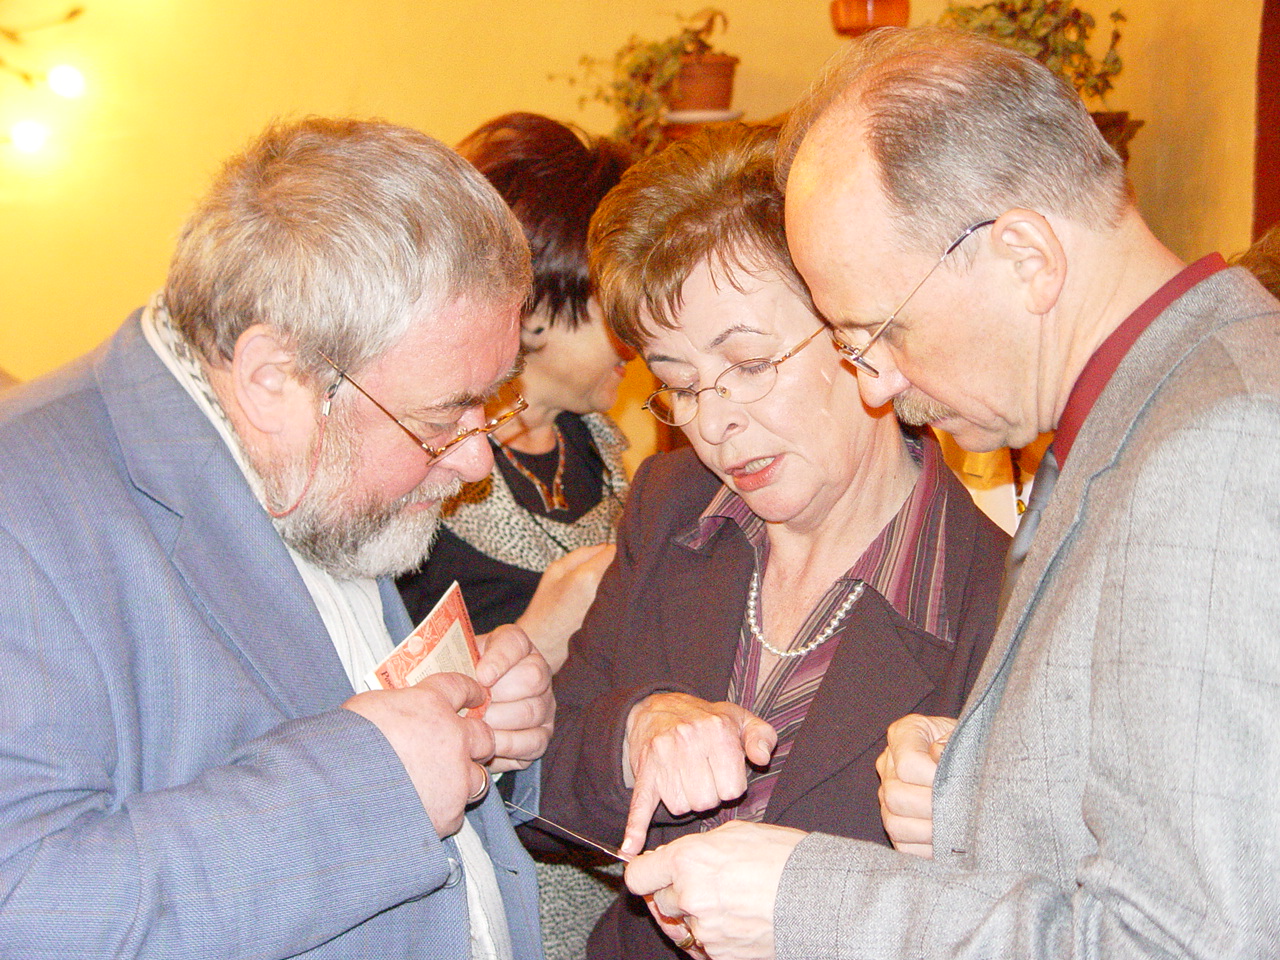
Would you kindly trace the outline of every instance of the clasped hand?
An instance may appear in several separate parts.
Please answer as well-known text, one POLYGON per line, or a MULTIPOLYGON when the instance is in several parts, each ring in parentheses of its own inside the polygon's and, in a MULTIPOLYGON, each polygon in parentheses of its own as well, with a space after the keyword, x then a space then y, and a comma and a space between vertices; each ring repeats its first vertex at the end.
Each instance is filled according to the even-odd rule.
POLYGON ((434 674, 408 689, 369 691, 349 699, 343 706, 375 723, 399 756, 440 838, 450 836, 461 827, 468 799, 482 793, 490 772, 524 769, 545 751, 553 726, 554 706, 547 663, 520 628, 508 624, 476 640, 483 653, 476 667, 476 681, 457 673, 434 674), (487 687, 490 701, 483 719, 461 716, 459 711, 483 704, 487 687))
POLYGON ((627 719, 625 779, 633 782, 631 803, 621 852, 635 855, 643 849, 650 821, 660 802, 674 815, 709 810, 743 795, 747 787, 747 762, 762 766, 768 763, 777 742, 777 734, 769 724, 738 705, 728 702, 713 703, 682 693, 665 692, 649 696, 634 706, 627 719))
POLYGON ((626 882, 631 891, 648 899, 650 908, 666 933, 674 939, 685 929, 698 943, 697 956, 707 956, 721 960, 771 960, 774 955, 773 914, 780 878, 792 851, 808 834, 792 828, 754 822, 732 821, 709 832, 687 835, 633 860, 626 869, 626 882))
MULTIPOLYGON (((645 897, 661 928, 675 941, 687 931, 695 940, 694 956, 728 960, 770 960, 774 957, 773 915, 779 882, 787 860, 806 833, 777 825, 733 821, 709 832, 689 835, 636 858, 627 866, 626 881, 632 892, 645 897)), ((880 795, 882 818, 896 848, 923 856, 932 856, 932 822, 931 793, 938 760, 957 721, 949 718, 911 715, 894 722, 887 731, 887 745, 876 764, 882 780, 880 795)))
POLYGON ((879 795, 882 820, 886 831, 896 850, 929 859, 933 854, 932 787, 939 760, 957 721, 947 717, 929 717, 912 714, 895 721, 887 730, 887 746, 875 763, 881 780, 879 795))

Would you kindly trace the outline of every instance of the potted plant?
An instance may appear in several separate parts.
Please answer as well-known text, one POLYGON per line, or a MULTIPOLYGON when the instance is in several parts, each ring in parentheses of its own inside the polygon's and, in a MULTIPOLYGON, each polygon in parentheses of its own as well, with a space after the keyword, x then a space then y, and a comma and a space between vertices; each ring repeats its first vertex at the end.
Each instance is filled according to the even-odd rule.
MULTIPOLYGON (((1119 10, 1111 12, 1112 29, 1109 44, 1099 60, 1088 48, 1096 20, 1070 0, 991 0, 978 5, 950 3, 939 20, 940 24, 976 32, 1028 54, 1069 81, 1085 101, 1105 106, 1105 96, 1113 87, 1113 80, 1124 67, 1117 48, 1121 35, 1118 25, 1126 20, 1119 10)), ((1106 111, 1093 111, 1094 119, 1103 135, 1127 163, 1128 143, 1144 121, 1131 119, 1126 111, 1106 111)))
POLYGON ((668 112, 726 112, 731 104, 733 77, 738 58, 713 49, 711 35, 727 28, 727 16, 718 9, 708 8, 681 20, 680 31, 660 41, 645 40, 633 35, 608 61, 585 56, 581 60, 586 80, 595 81, 603 67, 609 67, 610 79, 597 83, 594 92, 582 100, 595 99, 613 107, 619 117, 614 136, 630 143, 641 154, 653 153, 663 142, 666 119, 668 112))
POLYGON ((909 0, 831 0, 829 11, 835 32, 843 36, 855 37, 875 28, 885 26, 907 26, 909 19, 909 0))

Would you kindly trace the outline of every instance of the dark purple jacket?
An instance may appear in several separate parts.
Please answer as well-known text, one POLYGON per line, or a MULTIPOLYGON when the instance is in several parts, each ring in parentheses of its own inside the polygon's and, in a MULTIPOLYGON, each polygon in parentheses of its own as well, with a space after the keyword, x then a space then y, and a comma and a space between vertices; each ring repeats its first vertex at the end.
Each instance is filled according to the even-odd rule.
MULTIPOLYGON (((616 844, 621 841, 631 795, 621 777, 623 732, 630 707, 655 691, 682 691, 713 702, 726 700, 755 555, 738 525, 727 521, 698 552, 674 541, 697 520, 721 484, 687 449, 650 458, 639 468, 621 525, 617 555, 554 683, 558 705, 555 735, 543 762, 542 812, 576 830, 616 844)), ((907 713, 957 716, 994 632, 1007 536, 975 507, 960 483, 944 467, 941 481, 951 487, 947 510, 946 603, 956 640, 949 646, 904 618, 877 592, 867 587, 838 634, 839 645, 771 795, 766 822, 887 843, 879 815, 875 761, 883 747, 886 726, 907 713)), ((640 899, 627 895, 604 915, 587 945, 590 958, 644 958, 682 956, 658 930, 640 899)), ((660 806, 649 835, 650 848, 700 828, 696 816, 672 817, 660 806)))

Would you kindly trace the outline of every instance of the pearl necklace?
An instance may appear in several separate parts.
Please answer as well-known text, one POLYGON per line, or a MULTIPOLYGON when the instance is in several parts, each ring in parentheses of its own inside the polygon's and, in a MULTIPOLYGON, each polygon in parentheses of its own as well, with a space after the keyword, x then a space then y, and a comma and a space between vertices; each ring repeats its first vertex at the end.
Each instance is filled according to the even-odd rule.
POLYGON ((760 573, 758 565, 750 582, 747 604, 747 624, 752 635, 767 651, 780 658, 791 658, 804 656, 820 646, 833 636, 853 605, 862 595, 865 585, 864 581, 858 581, 856 586, 845 599, 822 630, 810 641, 799 648, 789 649, 779 649, 771 645, 764 637, 757 621, 756 609, 759 603, 760 573))

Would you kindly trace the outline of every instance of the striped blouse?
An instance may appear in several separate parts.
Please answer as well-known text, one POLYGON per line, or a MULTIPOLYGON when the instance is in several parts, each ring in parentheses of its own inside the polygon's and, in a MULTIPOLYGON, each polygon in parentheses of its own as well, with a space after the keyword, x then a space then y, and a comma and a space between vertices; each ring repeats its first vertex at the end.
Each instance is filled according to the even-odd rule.
MULTIPOLYGON (((908 446, 921 471, 911 494, 858 560, 832 585, 805 620, 790 647, 801 647, 815 637, 861 581, 881 594, 904 617, 945 642, 954 642, 944 600, 947 489, 940 481, 940 470, 945 469, 937 444, 908 437, 908 446)), ((840 632, 805 656, 778 659, 767 676, 761 677, 762 649, 752 637, 745 611, 728 692, 728 698, 770 723, 778 733, 778 743, 769 766, 749 773, 747 794, 738 804, 727 805, 702 824, 705 830, 731 819, 762 820, 777 777, 840 641, 840 632)), ((767 526, 726 486, 717 493, 695 524, 678 539, 692 549, 699 549, 725 522, 736 522, 755 550, 757 571, 761 577, 768 558, 767 526)))

